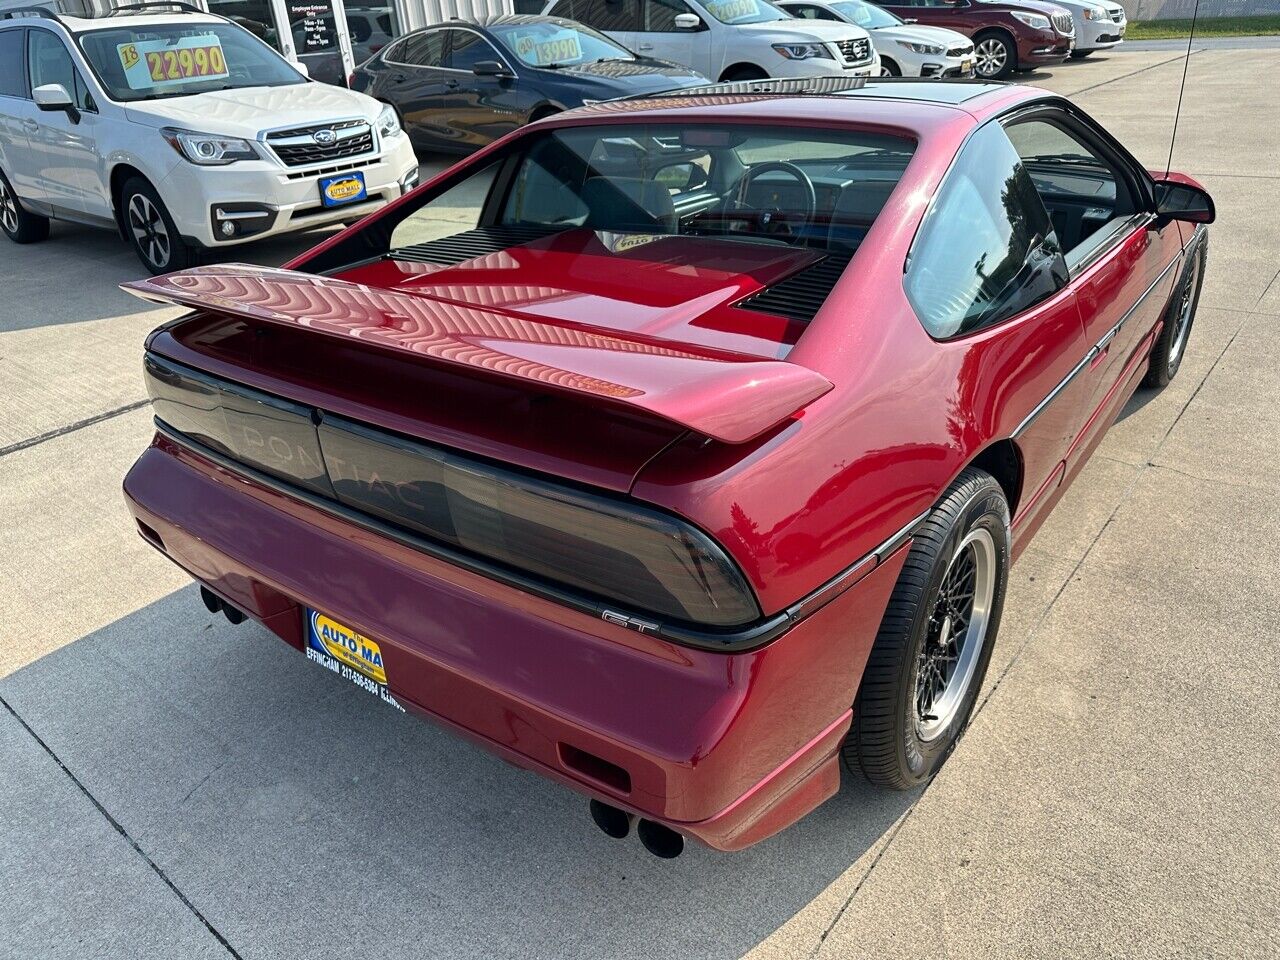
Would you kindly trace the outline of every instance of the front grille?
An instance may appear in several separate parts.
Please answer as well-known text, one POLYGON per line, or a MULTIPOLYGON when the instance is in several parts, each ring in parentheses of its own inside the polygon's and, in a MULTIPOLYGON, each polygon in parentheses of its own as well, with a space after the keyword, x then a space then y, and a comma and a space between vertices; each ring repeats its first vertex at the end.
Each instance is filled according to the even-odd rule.
POLYGON ((852 39, 838 42, 837 46, 842 56, 847 63, 860 63, 871 58, 871 47, 869 39, 852 39))
POLYGON ((850 250, 829 250, 822 259, 749 297, 739 302, 738 307, 782 316, 792 319, 807 322, 813 319, 847 266, 854 252, 850 250))
POLYGON ((972 44, 952 47, 947 50, 947 56, 952 58, 966 56, 972 54, 974 49, 972 44))
POLYGON ((1052 20, 1055 30, 1061 35, 1066 36, 1070 36, 1074 34, 1073 20, 1070 14, 1066 13, 1056 13, 1052 15, 1052 20))
POLYGON ((313 125, 268 133, 266 139, 268 145, 280 160, 290 167, 295 167, 365 155, 374 152, 371 124, 364 120, 350 120, 332 123, 313 125), (332 143, 324 144, 316 142, 315 135, 322 131, 331 131, 335 138, 332 143))
POLYGON ((1113 22, 1120 23, 1125 21, 1125 12, 1122 8, 1111 12, 1111 18, 1113 22))
POLYGON ((423 243, 392 249, 388 255, 391 259, 445 265, 453 265, 534 241, 558 232, 561 228, 538 225, 510 225, 495 227, 483 227, 423 243))

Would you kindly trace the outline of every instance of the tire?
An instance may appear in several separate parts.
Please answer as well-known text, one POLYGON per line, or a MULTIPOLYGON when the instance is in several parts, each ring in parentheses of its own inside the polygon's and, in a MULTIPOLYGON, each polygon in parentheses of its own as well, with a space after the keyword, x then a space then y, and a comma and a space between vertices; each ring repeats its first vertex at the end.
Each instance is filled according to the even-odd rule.
POLYGON ((185 269, 196 264, 198 257, 198 249, 183 241, 165 205, 149 182, 139 177, 127 180, 121 191, 120 202, 126 234, 141 262, 154 275, 185 269))
POLYGON ((896 77, 902 76, 901 70, 893 60, 882 56, 881 61, 881 76, 896 77))
POLYGON ((738 66, 727 71, 720 77, 720 82, 740 82, 769 79, 767 73, 758 67, 750 66, 738 66))
POLYGON ((842 751, 851 769, 855 761, 872 784, 899 790, 912 789, 928 781, 943 764, 968 721, 984 679, 1001 618, 1009 563, 1009 510, 1002 488, 991 475, 971 467, 961 473, 916 533, 867 662, 855 704, 855 719, 842 751), (975 597, 967 602, 961 594, 971 578, 975 597), (967 621, 955 631, 953 619, 967 608, 967 621), (950 644, 937 642, 945 635, 950 644))
POLYGON ((1073 50, 1070 55, 1070 59, 1075 60, 1082 60, 1092 55, 1093 50, 1073 50))
POLYGON ((974 73, 976 77, 986 80, 1001 80, 1012 74, 1017 68, 1017 52, 1015 43, 1009 35, 996 31, 978 34, 974 41, 976 59, 974 73))
POLYGON ((1203 235, 1189 257, 1164 313, 1162 331, 1152 348, 1148 372, 1142 382, 1145 387, 1162 388, 1170 383, 1179 370, 1192 329, 1203 283, 1207 254, 1207 235, 1203 235))
POLYGON ((25 244, 42 241, 48 238, 50 231, 50 223, 48 219, 29 212, 23 206, 4 174, 0 171, 0 228, 14 243, 25 244))

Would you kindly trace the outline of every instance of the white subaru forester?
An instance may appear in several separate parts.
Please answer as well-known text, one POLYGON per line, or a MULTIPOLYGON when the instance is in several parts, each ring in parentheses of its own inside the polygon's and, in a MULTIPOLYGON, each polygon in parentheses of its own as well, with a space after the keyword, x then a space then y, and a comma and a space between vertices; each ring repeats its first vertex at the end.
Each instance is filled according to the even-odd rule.
POLYGON ((0 228, 17 243, 47 238, 50 218, 111 227, 133 245, 144 265, 155 274, 184 268, 196 261, 199 251, 360 218, 412 188, 418 180, 418 163, 393 110, 362 94, 314 82, 256 37, 227 19, 175 6, 161 14, 144 9, 85 20, 36 10, 0 13, 0 228))

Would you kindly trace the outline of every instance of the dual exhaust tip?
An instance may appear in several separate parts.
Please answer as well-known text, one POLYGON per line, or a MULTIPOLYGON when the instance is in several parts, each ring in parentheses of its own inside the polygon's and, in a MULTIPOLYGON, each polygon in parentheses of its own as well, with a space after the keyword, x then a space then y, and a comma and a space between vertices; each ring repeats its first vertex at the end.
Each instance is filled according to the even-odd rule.
POLYGON ((663 859, 674 859, 682 854, 686 842, 681 834, 660 823, 642 818, 592 798, 590 802, 590 813, 595 824, 607 835, 616 839, 623 839, 629 835, 633 822, 638 821, 637 834, 642 844, 649 853, 663 859))
POLYGON ((200 590, 202 602, 210 613, 222 612, 231 624, 237 625, 245 621, 246 615, 238 609, 224 601, 205 586, 201 585, 200 590))

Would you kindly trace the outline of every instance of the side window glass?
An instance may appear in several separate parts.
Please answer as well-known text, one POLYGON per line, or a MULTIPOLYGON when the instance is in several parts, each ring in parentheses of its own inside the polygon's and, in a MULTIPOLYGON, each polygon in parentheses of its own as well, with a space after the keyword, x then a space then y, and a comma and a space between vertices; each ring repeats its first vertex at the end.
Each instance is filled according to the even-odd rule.
POLYGON ((643 29, 639 0, 575 0, 573 7, 576 19, 580 22, 602 32, 638 31, 643 29))
POLYGON ((500 56, 490 44, 478 34, 465 30, 450 30, 447 57, 444 65, 455 70, 471 71, 476 63, 484 61, 501 61, 500 56))
POLYGON ((13 29, 0 32, 0 96, 27 98, 28 94, 25 75, 22 68, 24 31, 20 29, 13 29))
POLYGON ((681 0, 643 0, 646 16, 645 32, 676 32, 675 17, 680 14, 693 12, 688 5, 681 0))
POLYGON ((502 219, 503 224, 519 224, 526 223, 571 226, 581 226, 591 212, 581 196, 588 169, 581 158, 560 146, 553 138, 544 137, 530 151, 522 163, 508 196, 502 219))
POLYGON ((501 161, 489 165, 441 194, 401 220, 393 229, 389 245, 392 250, 459 234, 476 228, 501 161))
POLYGON ((1100 229, 1113 220, 1136 212, 1123 178, 1112 164, 1066 129, 1045 119, 1036 118, 1014 124, 1007 129, 1008 137, 1017 151, 1047 209, 1063 247, 1068 252, 1093 246, 1089 241, 1100 229))
POLYGON ((818 18, 818 12, 816 7, 804 5, 788 5, 784 9, 794 17, 813 20, 818 18))
POLYGON ((1015 315, 1051 295, 1065 283, 1065 269, 1049 217, 1032 182, 1002 127, 990 122, 973 134, 948 174, 925 219, 911 251, 905 283, 906 292, 920 320, 934 337, 943 339, 961 335, 1015 315))
POLYGON ((76 71, 68 51, 60 38, 44 30, 31 30, 28 34, 28 70, 31 89, 48 84, 60 84, 75 99, 77 86, 76 71))
POLYGON ((439 67, 443 65, 444 53, 445 30, 436 30, 413 37, 408 39, 401 53, 404 63, 415 66, 430 67, 439 67))

